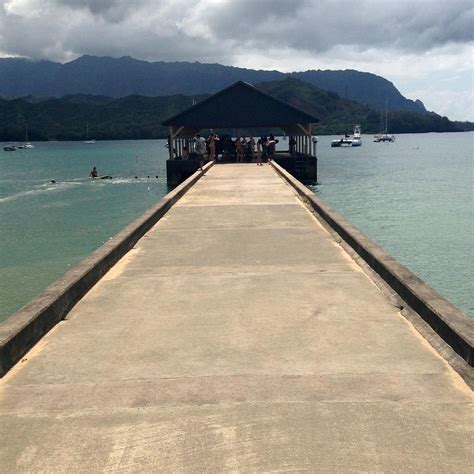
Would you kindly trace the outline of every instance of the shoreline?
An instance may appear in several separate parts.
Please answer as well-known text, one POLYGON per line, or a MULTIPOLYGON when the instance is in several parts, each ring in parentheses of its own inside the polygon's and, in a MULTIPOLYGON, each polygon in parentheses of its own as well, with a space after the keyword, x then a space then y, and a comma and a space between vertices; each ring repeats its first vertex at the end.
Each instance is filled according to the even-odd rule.
MULTIPOLYGON (((147 137, 143 138, 109 138, 103 139, 97 138, 95 139, 96 143, 106 142, 129 141, 143 141, 166 140, 168 136, 163 136, 161 137, 157 137, 151 138, 147 137)), ((392 132, 396 135, 426 135, 433 134, 440 135, 438 134, 470 133, 474 133, 472 130, 458 130, 454 131, 441 131, 419 132, 392 132)), ((62 143, 67 142, 78 143, 85 142, 85 137, 80 139, 60 139, 30 140, 30 143, 62 143)), ((342 133, 314 133, 314 136, 323 137, 338 137, 342 133)), ((11 140, 0 138, 0 142, 5 144, 9 143, 14 144, 20 143, 20 144, 25 142, 25 140, 11 140)), ((362 137, 371 137, 380 132, 373 132, 362 133, 362 137)), ((278 137, 282 136, 284 135, 278 135, 278 137)))

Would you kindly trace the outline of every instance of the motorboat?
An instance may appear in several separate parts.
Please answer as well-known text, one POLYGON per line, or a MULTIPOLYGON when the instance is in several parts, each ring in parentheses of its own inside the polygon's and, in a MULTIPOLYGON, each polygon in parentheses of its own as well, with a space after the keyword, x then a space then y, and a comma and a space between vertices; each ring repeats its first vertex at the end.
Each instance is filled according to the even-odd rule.
POLYGON ((11 145, 8 145, 3 148, 5 152, 6 151, 16 151, 17 147, 15 145, 9 144, 11 145))
POLYGON ((362 145, 361 132, 361 128, 358 123, 354 128, 354 132, 352 136, 351 136, 346 133, 345 136, 340 139, 332 140, 331 143, 331 147, 356 147, 362 145))
POLYGON ((334 140, 331 141, 331 147, 348 147, 352 146, 352 141, 350 137, 351 136, 345 135, 343 138, 334 140))
POLYGON ((362 144, 361 132, 361 128, 359 124, 356 124, 354 128, 354 131, 351 145, 352 147, 361 146, 362 144))

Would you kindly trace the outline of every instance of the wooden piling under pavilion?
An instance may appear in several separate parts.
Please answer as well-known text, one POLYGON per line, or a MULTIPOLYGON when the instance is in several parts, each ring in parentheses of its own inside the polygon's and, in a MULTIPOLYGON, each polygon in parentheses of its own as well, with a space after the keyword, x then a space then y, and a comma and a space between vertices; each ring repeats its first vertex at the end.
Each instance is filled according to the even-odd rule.
POLYGON ((3 472, 151 471, 164 472, 247 472, 294 471, 327 472, 446 472, 467 473, 472 471, 473 394, 464 381, 399 312, 303 204, 292 189, 269 165, 231 164, 212 167, 97 285, 74 307, 65 320, 55 327, 0 382, 0 465, 3 472))

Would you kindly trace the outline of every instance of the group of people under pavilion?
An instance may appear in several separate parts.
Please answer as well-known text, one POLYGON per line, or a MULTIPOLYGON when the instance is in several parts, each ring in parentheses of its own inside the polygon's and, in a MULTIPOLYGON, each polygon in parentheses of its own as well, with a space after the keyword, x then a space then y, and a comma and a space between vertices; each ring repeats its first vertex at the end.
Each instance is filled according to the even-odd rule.
POLYGON ((289 155, 312 155, 311 146, 312 139, 311 125, 319 121, 317 117, 278 99, 245 82, 239 81, 233 84, 163 122, 163 126, 168 126, 170 131, 168 142, 170 160, 182 160, 197 159, 201 163, 206 160, 242 162, 255 162, 259 165, 266 161, 272 160, 275 154, 277 141, 272 133, 258 137, 250 136, 248 131, 253 130, 260 135, 261 131, 280 129, 289 137, 289 155), (213 131, 217 129, 221 131, 234 130, 233 137, 223 134, 219 136, 213 131), (247 130, 245 137, 234 131, 247 130), (209 131, 205 136, 201 136, 202 130, 209 131))
MULTIPOLYGON (((173 159, 183 159, 181 160, 195 159, 201 162, 212 161, 216 161, 242 163, 255 163, 259 165, 272 160, 276 151, 276 144, 280 141, 272 134, 265 135, 257 138, 250 136, 247 137, 243 136, 232 137, 225 134, 220 136, 211 130, 206 140, 199 132, 192 139, 187 140, 184 146, 180 147, 180 154, 176 148, 173 148, 172 153, 173 159)), ((293 141, 290 137, 290 149, 293 141)), ((172 145, 169 140, 168 146, 172 145)))

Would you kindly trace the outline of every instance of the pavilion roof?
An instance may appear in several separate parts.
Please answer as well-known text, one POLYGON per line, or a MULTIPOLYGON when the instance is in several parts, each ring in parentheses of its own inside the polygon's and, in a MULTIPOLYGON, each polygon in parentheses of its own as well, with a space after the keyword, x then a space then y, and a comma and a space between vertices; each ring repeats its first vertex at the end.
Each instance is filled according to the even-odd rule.
POLYGON ((261 91, 250 84, 238 81, 186 110, 164 121, 162 125, 184 127, 196 129, 215 128, 285 127, 296 124, 304 124, 317 123, 319 119, 299 109, 261 91))

